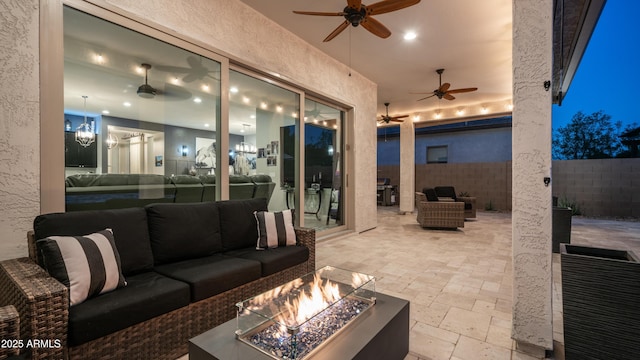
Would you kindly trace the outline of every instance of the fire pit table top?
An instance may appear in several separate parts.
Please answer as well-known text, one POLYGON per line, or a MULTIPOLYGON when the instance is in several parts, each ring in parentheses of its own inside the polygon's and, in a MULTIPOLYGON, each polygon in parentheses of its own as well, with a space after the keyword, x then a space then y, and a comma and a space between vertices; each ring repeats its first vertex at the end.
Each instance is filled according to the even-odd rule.
MULTIPOLYGON (((305 359, 321 360, 326 359, 376 359, 401 360, 405 358, 409 350, 409 301, 377 292, 376 297, 376 303, 364 313, 353 320, 324 346, 305 359)), ((217 327, 191 339, 189 343, 189 360, 211 360, 215 359, 226 360, 266 360, 274 358, 236 339, 237 320, 233 319, 217 327)))

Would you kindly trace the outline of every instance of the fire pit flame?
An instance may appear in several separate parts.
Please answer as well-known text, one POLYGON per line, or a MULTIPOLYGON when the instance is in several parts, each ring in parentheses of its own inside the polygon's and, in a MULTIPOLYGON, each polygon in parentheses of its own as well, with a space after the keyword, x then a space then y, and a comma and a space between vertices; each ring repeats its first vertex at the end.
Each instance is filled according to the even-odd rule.
POLYGON ((353 273, 330 267, 325 267, 312 274, 307 275, 248 300, 237 304, 239 305, 237 338, 277 359, 300 359, 307 355, 375 303, 374 277, 368 275, 353 273))

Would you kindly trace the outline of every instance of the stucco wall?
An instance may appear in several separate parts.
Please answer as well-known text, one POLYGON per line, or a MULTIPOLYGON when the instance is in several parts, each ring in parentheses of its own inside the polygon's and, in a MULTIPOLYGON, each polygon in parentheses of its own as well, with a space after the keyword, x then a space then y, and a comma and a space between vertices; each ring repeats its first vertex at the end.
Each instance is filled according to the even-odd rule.
POLYGON ((551 175, 551 93, 545 89, 544 83, 551 80, 552 58, 552 24, 553 0, 513 0, 513 101, 512 166, 512 207, 513 297, 512 338, 519 343, 549 349, 553 348, 551 295, 551 248, 551 186, 545 186, 543 178, 551 175))
MULTIPOLYGON (((151 25, 157 24, 205 44, 216 52, 252 66, 259 64, 259 69, 277 73, 292 83, 338 100, 354 108, 353 126, 358 130, 344 129, 353 136, 346 145, 352 171, 348 182, 353 191, 352 200, 355 208, 354 225, 356 231, 363 231, 376 226, 375 187, 376 123, 370 120, 376 117, 377 85, 352 70, 350 77, 348 67, 332 59, 237 0, 198 0, 177 2, 166 0, 141 1, 137 0, 111 0, 104 3, 109 9, 129 15, 151 25)), ((39 62, 39 0, 0 0, 0 79, 5 86, 0 89, 0 144, 2 151, 0 158, 0 182, 2 186, 0 202, 0 230, 3 235, 0 241, 0 259, 26 255, 25 237, 40 209, 40 192, 39 147, 40 143, 39 62)))
POLYGON ((0 81, 3 85, 0 89, 0 233, 0 259, 17 257, 26 255, 26 232, 32 228, 32 221, 39 211, 39 133, 39 77, 38 62, 39 17, 37 0, 1 0, 0 5, 0 81))
MULTIPOLYGON (((428 146, 439 146, 446 145, 448 149, 448 163, 498 162, 511 160, 512 143, 510 126, 501 128, 474 130, 434 134, 419 134, 415 136, 415 164, 426 164, 426 150, 428 146)), ((378 139, 377 165, 391 165, 399 163, 399 138, 396 136, 378 139)))

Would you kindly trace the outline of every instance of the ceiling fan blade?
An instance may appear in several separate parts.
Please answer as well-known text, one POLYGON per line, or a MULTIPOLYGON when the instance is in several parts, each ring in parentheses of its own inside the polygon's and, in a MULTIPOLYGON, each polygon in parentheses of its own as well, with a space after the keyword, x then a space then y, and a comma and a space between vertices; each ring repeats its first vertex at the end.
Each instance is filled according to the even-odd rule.
POLYGON ((348 6, 348 7, 358 10, 356 11, 360 11, 361 5, 362 5, 362 1, 360 0, 347 0, 348 6))
POLYGON ((335 30, 324 39, 323 42, 327 42, 331 40, 341 33, 341 32, 347 28, 350 23, 346 20, 341 24, 335 30))
POLYGON ((409 94, 433 94, 433 92, 431 91, 429 92, 409 92, 409 94))
POLYGON ((400 119, 409 117, 409 115, 402 115, 398 116, 395 116, 391 117, 392 120, 396 119, 400 119))
POLYGON ((154 68, 157 70, 165 72, 185 73, 187 73, 191 71, 191 69, 189 68, 180 67, 176 66, 170 66, 156 65, 154 68))
POLYGON ((183 76, 183 81, 188 83, 191 82, 196 81, 194 80, 201 79, 199 78, 201 77, 196 74, 190 73, 192 74, 189 74, 184 77, 183 76))
POLYGON ((449 90, 450 84, 451 83, 445 83, 441 85, 438 90, 440 92, 447 92, 448 88, 449 90))
POLYGON ((460 93, 476 91, 479 88, 475 88, 475 87, 473 88, 469 88, 453 89, 448 91, 448 93, 460 93))
POLYGON ((363 21, 359 24, 375 35, 384 38, 388 38, 391 34, 390 30, 381 23, 375 19, 371 17, 365 17, 363 21))
POLYGON ((447 93, 443 95, 443 99, 444 98, 448 100, 454 100, 455 98, 455 97, 448 93, 447 93))
POLYGON ((431 97, 436 96, 436 94, 432 94, 432 95, 416 100, 419 101, 424 100, 431 97))
POLYGON ((390 12, 405 8, 419 3, 421 0, 384 0, 367 6, 368 15, 376 15, 390 12))
POLYGON ((404 120, 397 119, 394 118, 389 120, 392 122, 404 122, 404 120))
POLYGON ((298 14, 306 15, 323 16, 343 16, 346 14, 343 12, 337 12, 333 13, 325 12, 320 12, 302 11, 293 11, 293 13, 298 14))

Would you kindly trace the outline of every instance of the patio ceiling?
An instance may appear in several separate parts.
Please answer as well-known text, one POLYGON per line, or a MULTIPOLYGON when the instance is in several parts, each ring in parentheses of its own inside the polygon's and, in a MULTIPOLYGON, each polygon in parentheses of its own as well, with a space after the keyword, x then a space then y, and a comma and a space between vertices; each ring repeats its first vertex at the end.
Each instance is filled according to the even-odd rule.
MULTIPOLYGON (((469 0, 423 1, 415 6, 375 17, 393 32, 388 39, 378 38, 361 27, 349 28, 328 43, 321 42, 343 19, 336 17, 316 17, 293 14, 293 10, 329 12, 341 11, 346 4, 345 0, 314 1, 310 0, 240 0, 332 57, 344 63, 378 84, 378 115, 385 112, 384 102, 390 102, 390 115, 408 114, 421 116, 421 127, 444 122, 434 119, 435 112, 442 110, 443 118, 449 117, 453 121, 467 120, 471 117, 483 117, 510 112, 508 106, 512 101, 512 0, 469 0), (478 87, 478 91, 460 94, 452 101, 433 98, 417 101, 421 96, 409 92, 429 92, 438 87, 438 76, 435 71, 439 68, 445 68, 442 81, 451 83, 452 88, 478 87), (402 34, 410 30, 416 31, 418 37, 411 42, 403 40, 402 34), (459 109, 465 110, 463 115, 456 114, 459 109)), ((554 102, 560 101, 567 90, 606 0, 554 0, 554 63, 552 85, 554 102)), ((376 2, 364 0, 365 5, 376 2)))

